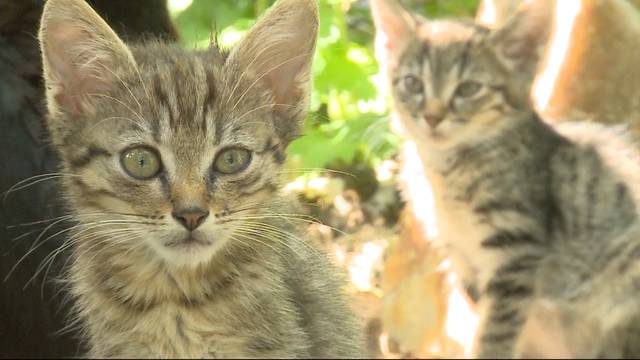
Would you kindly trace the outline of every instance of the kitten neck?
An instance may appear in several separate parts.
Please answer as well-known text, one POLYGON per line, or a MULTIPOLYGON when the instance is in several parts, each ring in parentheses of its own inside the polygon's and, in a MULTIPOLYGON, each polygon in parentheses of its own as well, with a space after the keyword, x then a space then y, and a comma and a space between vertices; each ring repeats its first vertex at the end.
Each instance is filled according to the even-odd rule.
POLYGON ((147 309, 166 302, 181 303, 193 305, 224 292, 226 288, 234 283, 260 256, 267 257, 271 255, 270 248, 256 244, 252 248, 235 242, 229 245, 226 250, 213 258, 209 263, 200 265, 196 268, 177 268, 168 264, 153 253, 152 249, 141 247, 130 249, 128 256, 122 256, 123 249, 105 248, 104 251, 94 249, 90 252, 80 246, 76 249, 74 263, 71 269, 71 281, 75 284, 74 289, 79 296, 106 297, 124 306, 139 309, 147 309))

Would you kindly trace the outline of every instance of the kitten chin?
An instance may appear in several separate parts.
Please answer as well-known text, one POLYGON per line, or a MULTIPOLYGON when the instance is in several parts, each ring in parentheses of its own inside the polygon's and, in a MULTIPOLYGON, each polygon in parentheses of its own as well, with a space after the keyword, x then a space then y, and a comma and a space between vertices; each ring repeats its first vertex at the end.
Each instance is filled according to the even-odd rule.
MULTIPOLYGON (((195 241, 180 241, 179 243, 155 245, 151 246, 154 255, 164 260, 168 266, 183 268, 196 268, 208 264, 212 259, 217 254, 224 248, 226 239, 216 239, 218 240, 205 242, 195 241)), ((155 237, 150 239, 143 240, 155 244, 159 240, 155 237)))

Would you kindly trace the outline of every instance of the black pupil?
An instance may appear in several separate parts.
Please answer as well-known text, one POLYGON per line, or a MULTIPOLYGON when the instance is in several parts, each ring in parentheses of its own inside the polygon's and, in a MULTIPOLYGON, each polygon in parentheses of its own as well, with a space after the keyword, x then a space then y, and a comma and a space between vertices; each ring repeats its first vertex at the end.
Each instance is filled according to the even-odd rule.
POLYGON ((225 155, 225 162, 226 160, 227 164, 232 165, 235 163, 235 156, 230 152, 225 155))
POLYGON ((140 167, 144 167, 145 165, 145 160, 144 155, 140 154, 138 159, 138 163, 140 167))

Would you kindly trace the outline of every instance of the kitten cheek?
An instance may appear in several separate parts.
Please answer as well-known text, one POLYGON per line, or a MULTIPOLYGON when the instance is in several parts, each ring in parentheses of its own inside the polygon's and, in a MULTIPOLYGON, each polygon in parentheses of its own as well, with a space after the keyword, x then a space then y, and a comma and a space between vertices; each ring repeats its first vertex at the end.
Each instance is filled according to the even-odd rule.
POLYGON ((500 111, 490 108, 485 110, 477 112, 469 121, 470 123, 484 127, 494 125, 498 125, 506 119, 500 111))
POLYGON ((410 137, 415 137, 415 135, 425 133, 426 129, 425 122, 418 117, 405 112, 398 112, 395 120, 395 125, 399 127, 401 132, 410 137))

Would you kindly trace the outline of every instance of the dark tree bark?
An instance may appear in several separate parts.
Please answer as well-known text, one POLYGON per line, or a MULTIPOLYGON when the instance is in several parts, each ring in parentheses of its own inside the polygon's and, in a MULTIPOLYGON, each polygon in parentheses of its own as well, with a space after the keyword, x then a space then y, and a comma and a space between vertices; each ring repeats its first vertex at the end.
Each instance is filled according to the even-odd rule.
MULTIPOLYGON (((47 256, 60 249, 65 239, 63 235, 41 241, 70 225, 61 223, 50 229, 37 243, 43 243, 19 263, 20 259, 27 254, 40 233, 50 222, 23 226, 19 224, 56 218, 67 213, 60 204, 60 193, 54 181, 42 181, 32 186, 10 193, 4 202, 0 196, 0 357, 69 357, 83 354, 77 331, 73 329, 57 334, 69 323, 65 289, 52 281, 61 276, 63 266, 68 258, 68 249, 59 253, 45 277, 46 267, 34 280, 27 284, 47 256)), ((22 180, 38 175, 58 171, 58 161, 49 143, 43 117, 45 109, 40 56, 37 40, 37 32, 43 0, 0 0, 0 194, 22 180)), ((126 41, 152 36, 176 41, 177 35, 171 22, 164 0, 93 0, 89 2, 126 41)))

